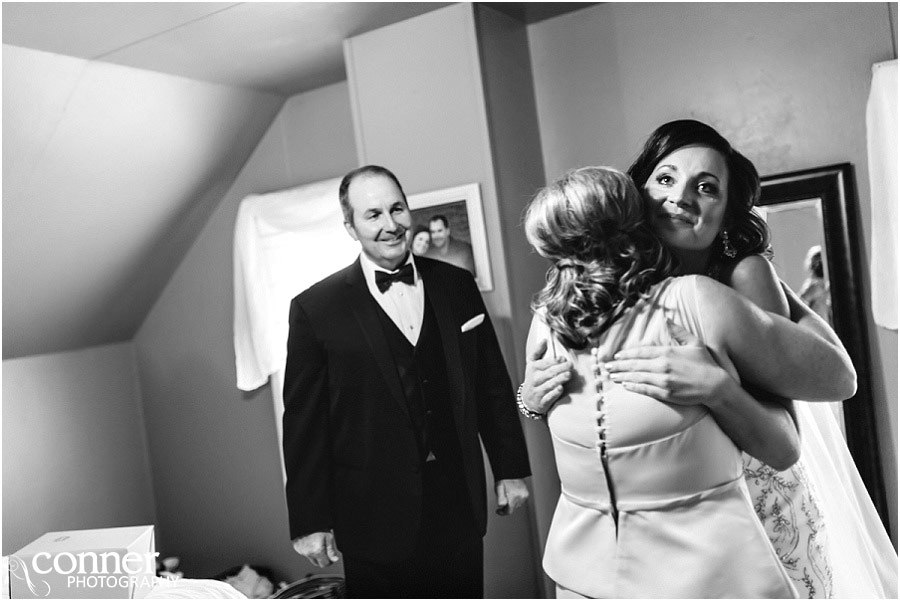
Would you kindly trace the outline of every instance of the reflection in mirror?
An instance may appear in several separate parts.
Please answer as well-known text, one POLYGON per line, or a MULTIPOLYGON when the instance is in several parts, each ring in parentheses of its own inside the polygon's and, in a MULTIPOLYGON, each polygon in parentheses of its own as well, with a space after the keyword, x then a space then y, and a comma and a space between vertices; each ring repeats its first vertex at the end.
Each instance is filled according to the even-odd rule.
POLYGON ((823 280, 818 284, 830 290, 831 319, 834 329, 846 348, 857 372, 857 394, 843 405, 844 418, 842 423, 848 447, 862 479, 885 526, 889 530, 886 495, 880 457, 871 386, 869 351, 860 275, 856 191, 853 168, 849 163, 763 177, 759 213, 764 214, 772 230, 776 268, 783 279, 797 292, 803 289, 809 275, 804 267, 811 248, 821 246, 823 280))
MULTIPOLYGON (((771 232, 771 241, 774 253, 773 264, 780 278, 797 293, 806 304, 833 326, 831 294, 827 267, 828 257, 822 211, 822 198, 813 198, 758 207, 757 211, 767 222, 771 232)), ((829 403, 843 434, 846 440, 846 433, 842 403, 829 403)))
POLYGON ((821 245, 815 245, 810 247, 804 260, 805 279, 799 291, 801 299, 827 322, 833 326, 831 296, 830 285, 823 261, 827 260, 824 256, 824 251, 821 245))

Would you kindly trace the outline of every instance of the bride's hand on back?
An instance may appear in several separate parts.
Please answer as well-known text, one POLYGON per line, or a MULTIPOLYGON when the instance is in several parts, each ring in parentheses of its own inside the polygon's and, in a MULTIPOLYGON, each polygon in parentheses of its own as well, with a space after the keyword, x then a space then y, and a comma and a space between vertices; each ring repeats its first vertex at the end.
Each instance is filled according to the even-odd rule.
POLYGON ((701 340, 682 327, 669 321, 669 332, 680 346, 645 346, 622 350, 614 355, 613 360, 597 366, 597 370, 608 371, 612 380, 622 384, 627 390, 665 402, 682 405, 703 404, 714 408, 736 383, 729 373, 719 365, 701 340))

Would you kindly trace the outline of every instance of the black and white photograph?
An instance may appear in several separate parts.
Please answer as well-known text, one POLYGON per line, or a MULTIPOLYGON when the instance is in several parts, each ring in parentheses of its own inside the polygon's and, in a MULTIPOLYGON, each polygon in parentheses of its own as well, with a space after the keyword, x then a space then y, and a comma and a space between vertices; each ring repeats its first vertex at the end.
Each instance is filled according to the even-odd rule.
POLYGON ((898 599, 898 110, 898 3, 894 2, 22 2, 2 2, 2 522, 0 526, 0 598, 770 599, 898 599))

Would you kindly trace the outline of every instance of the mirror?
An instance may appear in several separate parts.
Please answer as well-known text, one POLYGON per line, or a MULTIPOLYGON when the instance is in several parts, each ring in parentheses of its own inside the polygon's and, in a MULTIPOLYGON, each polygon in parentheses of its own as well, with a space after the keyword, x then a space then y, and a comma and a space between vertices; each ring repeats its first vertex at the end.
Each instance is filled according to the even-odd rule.
POLYGON ((828 319, 845 346, 857 371, 858 391, 846 404, 833 403, 843 415, 842 423, 847 444, 865 485, 885 526, 889 530, 886 494, 881 468, 871 387, 869 349, 860 276, 860 260, 857 242, 860 238, 857 222, 857 199, 853 167, 847 163, 762 177, 762 192, 758 209, 771 227, 776 270, 785 282, 801 295, 814 310, 828 319))

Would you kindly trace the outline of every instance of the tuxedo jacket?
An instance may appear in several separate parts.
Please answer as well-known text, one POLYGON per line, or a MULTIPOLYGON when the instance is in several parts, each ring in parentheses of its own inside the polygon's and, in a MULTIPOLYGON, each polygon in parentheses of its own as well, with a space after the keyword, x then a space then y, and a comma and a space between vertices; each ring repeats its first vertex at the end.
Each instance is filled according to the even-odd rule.
MULTIPOLYGON (((284 389, 283 448, 287 480, 286 491, 291 539, 311 533, 333 530, 338 548, 350 557, 379 562, 410 553, 415 545, 422 509, 422 459, 400 379, 378 313, 382 310, 369 291, 359 260, 306 290, 292 300, 284 389)), ((527 453, 512 387, 491 321, 471 273, 438 261, 418 257, 414 260, 438 326, 445 356, 453 423, 460 444, 467 496, 480 534, 485 533, 487 501, 482 442, 496 480, 530 476, 527 453), (471 321, 483 315, 483 322, 471 328, 471 321)))

